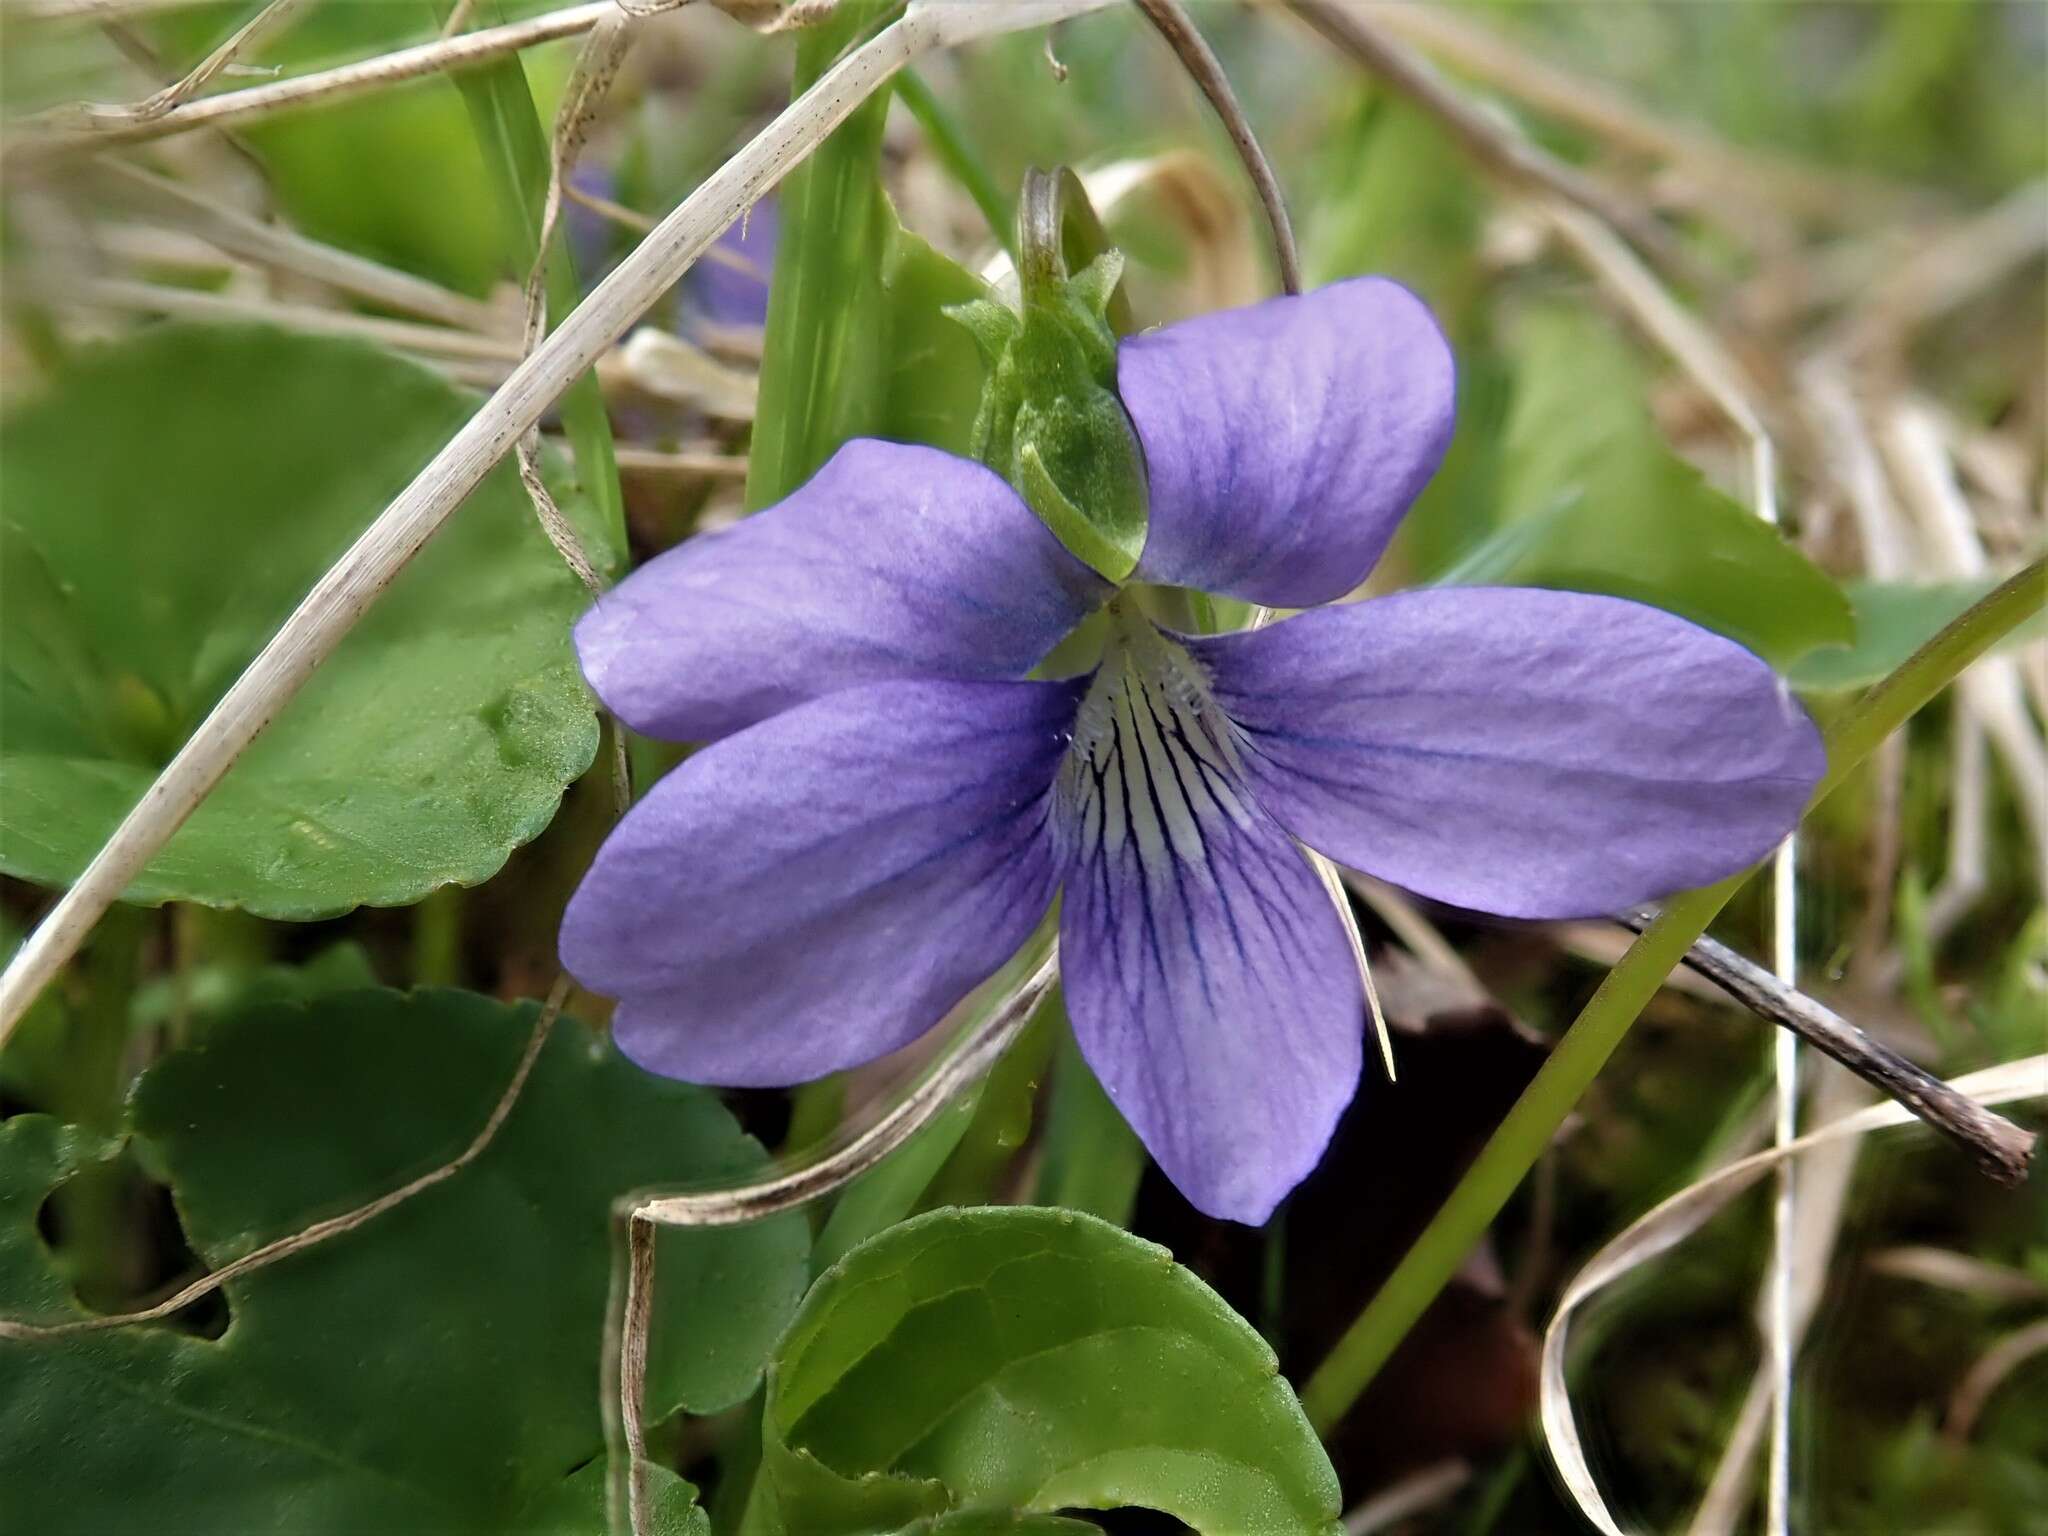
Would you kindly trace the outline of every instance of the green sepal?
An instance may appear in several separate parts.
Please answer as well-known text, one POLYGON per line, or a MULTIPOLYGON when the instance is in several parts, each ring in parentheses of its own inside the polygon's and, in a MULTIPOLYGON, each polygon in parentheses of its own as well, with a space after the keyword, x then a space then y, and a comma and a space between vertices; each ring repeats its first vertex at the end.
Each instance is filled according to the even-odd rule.
POLYGON ((1117 342, 1107 313, 1124 269, 1121 252, 1105 251, 1073 278, 1053 274, 1027 284, 1020 313, 990 300, 954 306, 945 312, 969 331, 989 362, 989 374, 976 424, 976 456, 1008 480, 1073 554, 1111 581, 1120 582, 1134 571, 1145 540, 1147 521, 1146 475, 1140 444, 1113 386, 1117 342))

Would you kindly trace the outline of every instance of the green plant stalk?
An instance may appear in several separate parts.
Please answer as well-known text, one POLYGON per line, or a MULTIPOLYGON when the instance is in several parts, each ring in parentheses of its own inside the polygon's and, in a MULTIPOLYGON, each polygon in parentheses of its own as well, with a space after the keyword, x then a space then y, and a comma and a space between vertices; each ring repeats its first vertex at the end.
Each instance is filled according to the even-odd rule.
MULTIPOLYGON (((521 61, 516 55, 455 74, 501 212, 507 252, 517 279, 523 283, 535 257, 551 174, 552 153, 521 61)), ((575 457, 580 480, 614 551, 626 549, 624 506, 607 409, 594 370, 581 376, 562 397, 558 408, 575 457)), ((547 256, 545 286, 550 330, 575 308, 581 294, 560 220, 547 256)), ((486 0, 487 19, 503 20, 495 0, 486 0)), ((453 3, 443 0, 435 9, 444 20, 453 3)))
POLYGON ((1014 255, 1016 249, 1013 209, 956 119, 916 71, 906 68, 896 78, 896 90, 923 132, 939 161, 974 201, 1001 246, 1014 255))
MULTIPOLYGON (((462 981, 463 904, 464 890, 451 884, 431 892, 413 910, 411 981, 414 986, 459 986, 462 981)), ((595 771, 603 772, 602 755, 595 771)))
MULTIPOLYGON (((70 1036, 62 1058, 64 1074, 46 1107, 60 1118, 108 1137, 121 1132, 127 1082, 122 1067, 130 1036, 130 1006, 154 923, 150 914, 124 907, 111 912, 84 956, 82 994, 72 1011, 70 1036)), ((127 1206, 130 1174, 117 1162, 92 1164, 64 1182, 50 1196, 62 1245, 57 1257, 78 1294, 89 1306, 118 1310, 130 1295, 130 1257, 134 1244, 127 1206)))
MULTIPOLYGON (((1670 972, 1749 875, 1750 871, 1674 898, 1615 966, 1406 1255, 1308 1381, 1300 1395, 1310 1423, 1324 1436, 1336 1426, 1490 1225, 1670 972)), ((1827 734, 1828 767, 1808 808, 1824 799, 1888 736, 1998 640, 2041 608, 2048 591, 2048 566, 2037 560, 1982 599, 1870 691, 1827 734)))
MULTIPOLYGON (((750 511, 780 500, 806 481, 843 442, 866 431, 879 400, 883 265, 888 223, 878 172, 889 93, 879 93, 859 108, 781 185, 777 252, 770 290, 745 501, 750 511)), ((800 34, 796 47, 792 96, 810 87, 868 26, 895 8, 875 0, 848 0, 828 21, 800 34)))

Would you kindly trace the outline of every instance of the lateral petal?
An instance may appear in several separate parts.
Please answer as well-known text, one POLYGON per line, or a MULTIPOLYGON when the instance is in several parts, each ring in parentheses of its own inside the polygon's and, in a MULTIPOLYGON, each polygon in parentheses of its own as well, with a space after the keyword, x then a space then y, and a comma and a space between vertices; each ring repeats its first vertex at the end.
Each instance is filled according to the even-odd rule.
POLYGON ((611 834, 567 909, 560 937, 562 964, 587 987, 621 1000, 613 1028, 622 1051, 652 1071, 697 1082, 741 1086, 787 1085, 873 1059, 919 1036, 1021 947, 1050 905, 1058 872, 1047 825, 1051 784, 1067 744, 1080 683, 874 683, 801 705, 697 753, 659 783, 611 834))
POLYGON ((576 643, 587 678, 604 702, 638 732, 671 740, 713 740, 837 689, 910 678, 996 679, 1022 677, 1111 592, 1107 584, 1066 551, 1010 487, 989 470, 935 449, 864 439, 849 442, 794 495, 726 530, 692 538, 651 561, 599 601, 576 626, 576 643))
POLYGON ((1341 862, 1434 899, 1516 918, 1563 918, 1602 914, 1715 881, 1758 861, 1795 825, 1826 763, 1817 728, 1767 664, 1735 643, 1657 608, 1610 597, 1527 588, 1424 589, 1299 615, 1262 630, 1190 641, 1247 746, 1247 772, 1266 808, 1304 842, 1341 862))

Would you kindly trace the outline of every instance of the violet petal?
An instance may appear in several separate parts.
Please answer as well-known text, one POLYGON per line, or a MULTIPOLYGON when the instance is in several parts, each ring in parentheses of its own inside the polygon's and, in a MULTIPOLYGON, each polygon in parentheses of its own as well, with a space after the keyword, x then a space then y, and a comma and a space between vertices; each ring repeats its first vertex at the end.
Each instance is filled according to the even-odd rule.
POLYGON ((1065 999, 1079 1047, 1105 1089, 1169 1178, 1196 1207, 1213 1216, 1258 1225, 1315 1165, 1359 1080, 1365 1000, 1351 946, 1326 892, 1295 842, 1252 800, 1228 759, 1228 725, 1175 689, 1147 681, 1106 700, 1092 694, 1079 719, 1075 753, 1055 795, 1056 821, 1065 854, 1061 938, 1065 999))
POLYGON ((880 680, 914 678, 995 679, 1021 677, 1109 593, 1108 585, 1066 551, 1009 486, 985 468, 930 448, 862 439, 847 443, 802 489, 730 529, 690 539, 645 565, 597 604, 576 626, 576 644, 586 675, 604 703, 642 734, 677 740, 711 740, 831 691, 880 680))
POLYGON ((562 964, 587 988, 621 999, 613 1028, 622 1051, 653 1072, 718 1085, 787 1085, 873 1059, 921 1035, 1019 948, 1051 905, 1057 864, 1046 828, 1050 788, 1070 731, 1080 684, 924 682, 870 684, 803 705, 697 753, 657 785, 609 837, 567 909, 560 938, 562 964))
POLYGON ((1409 291, 1388 279, 1360 277, 1305 294, 1194 318, 1124 342, 1118 355, 1118 386, 1146 454, 1150 488, 1150 531, 1136 575, 1141 579, 1220 592, 1275 606, 1304 607, 1340 598, 1358 584, 1383 552, 1398 522, 1440 463, 1451 439, 1455 401, 1454 365, 1448 345, 1426 307, 1409 291))
POLYGON ((1190 649, 1210 668, 1217 699, 1245 732, 1249 774, 1263 804, 1298 837, 1334 859, 1436 900, 1518 918, 1567 918, 1605 913, 1718 880, 1761 859, 1794 827, 1826 762, 1817 728, 1768 665, 1740 646, 1664 611, 1618 598, 1526 588, 1425 589, 1297 616, 1261 631, 1190 641, 1190 649))

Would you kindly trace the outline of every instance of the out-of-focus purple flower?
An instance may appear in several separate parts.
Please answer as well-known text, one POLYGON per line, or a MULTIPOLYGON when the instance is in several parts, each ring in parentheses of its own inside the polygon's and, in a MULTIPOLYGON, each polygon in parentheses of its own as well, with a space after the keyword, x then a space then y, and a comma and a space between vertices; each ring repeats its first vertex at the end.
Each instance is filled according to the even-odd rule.
MULTIPOLYGON (((718 1085, 791 1084, 874 1058, 919 1035, 1020 948, 1058 895, 1066 1001, 1083 1054, 1166 1173, 1205 1212, 1256 1224, 1318 1159, 1361 1074, 1365 999, 1349 937, 1303 846, 1437 900, 1523 918, 1599 914, 1720 878, 1762 857, 1794 824, 1825 763, 1817 731, 1768 666, 1736 644, 1656 609, 1604 596, 1517 589, 1428 589, 1307 612, 1254 632, 1196 637, 1167 632, 1067 551, 993 472, 927 448, 856 440, 784 503, 652 561, 584 617, 576 638, 592 686, 636 730, 714 743, 657 785, 608 840, 566 913, 563 961, 586 985, 619 998, 618 1043, 652 1071, 718 1085), (1021 680, 1082 618, 1107 605, 1107 643, 1093 672, 1060 681, 1021 680)), ((1288 608, 1330 603, 1360 583, 1443 456, 1453 417, 1453 360, 1425 307, 1393 282, 1363 279, 1169 327, 1122 343, 1116 374, 1150 472, 1150 529, 1134 581, 1182 585, 1288 608)))
POLYGON ((773 199, 763 199, 721 235, 705 258, 695 264, 685 279, 687 302, 693 315, 720 327, 760 329, 766 322, 770 277, 774 266, 779 224, 777 206, 773 199))
MULTIPOLYGON (((775 259, 779 221, 775 200, 766 198, 726 229, 682 280, 685 332, 704 324, 733 329, 759 329, 765 324, 770 280, 775 259)), ((621 228, 584 202, 565 197, 562 216, 576 271, 586 290, 607 274, 621 245, 621 228)), ((585 196, 610 201, 617 196, 611 171, 594 161, 584 161, 570 172, 570 184, 585 196)))
MULTIPOLYGON (((607 274, 617 249, 618 228, 605 216, 573 197, 563 198, 561 216, 577 278, 586 290, 607 274)), ((586 196, 610 201, 616 196, 610 170, 593 161, 579 162, 570 170, 569 185, 586 196)))

